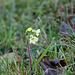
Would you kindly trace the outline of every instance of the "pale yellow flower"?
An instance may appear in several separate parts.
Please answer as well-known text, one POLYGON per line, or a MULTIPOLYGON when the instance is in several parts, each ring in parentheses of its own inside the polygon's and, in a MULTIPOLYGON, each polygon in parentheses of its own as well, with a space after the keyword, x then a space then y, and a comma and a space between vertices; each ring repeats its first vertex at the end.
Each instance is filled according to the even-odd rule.
POLYGON ((28 32, 32 31, 32 29, 31 27, 27 29, 26 32, 27 32, 30 31, 28 32))
POLYGON ((38 30, 35 31, 36 36, 39 36, 40 32, 41 32, 39 28, 38 30))
POLYGON ((29 39, 30 40, 30 44, 33 43, 31 44, 36 44, 37 41, 38 43, 38 38, 34 36, 29 39))
POLYGON ((33 29, 32 32, 36 34, 36 36, 39 36, 40 32, 41 32, 40 29, 36 30, 33 29))

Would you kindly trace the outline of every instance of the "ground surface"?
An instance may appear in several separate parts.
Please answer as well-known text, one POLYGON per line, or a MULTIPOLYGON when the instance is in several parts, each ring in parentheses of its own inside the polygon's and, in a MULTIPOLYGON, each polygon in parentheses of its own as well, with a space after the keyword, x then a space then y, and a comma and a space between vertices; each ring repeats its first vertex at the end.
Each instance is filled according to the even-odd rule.
POLYGON ((38 63, 35 67, 36 60, 37 57, 42 53, 48 48, 48 49, 46 54, 43 55, 48 55, 50 59, 50 61, 60 59, 65 59, 66 63, 67 63, 64 75, 74 74, 75 70, 75 14, 75 1, 73 0, 0 0, 0 57, 0 75, 24 75, 26 72, 26 75, 29 73, 30 75, 30 69, 27 47, 26 41, 26 37, 25 32, 26 34, 26 29, 29 27, 31 27, 35 29, 40 29, 41 31, 39 38, 39 42, 35 45, 31 44, 30 46, 30 50, 32 61, 32 66, 35 66, 34 72, 33 70, 34 75, 45 75, 45 73, 40 65, 38 63), (19 59, 21 59, 21 61, 15 59, 14 57, 15 55, 19 55, 19 59), (4 53, 12 53, 7 56, 3 57, 2 55, 6 54, 4 53), (49 48, 48 47, 51 42, 52 42, 52 44, 49 48), (53 37, 55 38, 53 42, 52 41, 53 37), (11 58, 6 58, 4 57, 9 57, 11 58))

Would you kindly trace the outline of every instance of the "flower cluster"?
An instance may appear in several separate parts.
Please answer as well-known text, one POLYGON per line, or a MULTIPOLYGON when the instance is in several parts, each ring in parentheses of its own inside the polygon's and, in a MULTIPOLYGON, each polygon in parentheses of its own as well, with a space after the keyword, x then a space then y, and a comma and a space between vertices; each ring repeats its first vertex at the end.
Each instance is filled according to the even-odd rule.
POLYGON ((40 33, 40 29, 35 30, 30 27, 30 28, 29 28, 26 30, 26 33, 30 32, 33 33, 33 35, 32 34, 30 35, 30 39, 29 40, 30 41, 30 45, 32 43, 32 44, 36 44, 36 42, 38 42, 38 38, 37 37, 39 36, 40 33), (34 35, 35 34, 35 35, 34 35))

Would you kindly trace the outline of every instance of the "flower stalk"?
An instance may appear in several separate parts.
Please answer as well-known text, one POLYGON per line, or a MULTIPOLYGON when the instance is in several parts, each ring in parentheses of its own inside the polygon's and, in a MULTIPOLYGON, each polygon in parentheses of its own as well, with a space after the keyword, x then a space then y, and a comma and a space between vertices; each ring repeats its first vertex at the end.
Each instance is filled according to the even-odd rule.
POLYGON ((30 52, 28 40, 27 41, 27 45, 29 57, 30 64, 31 72, 32 72, 31 75, 33 75, 32 68, 32 64, 30 52))

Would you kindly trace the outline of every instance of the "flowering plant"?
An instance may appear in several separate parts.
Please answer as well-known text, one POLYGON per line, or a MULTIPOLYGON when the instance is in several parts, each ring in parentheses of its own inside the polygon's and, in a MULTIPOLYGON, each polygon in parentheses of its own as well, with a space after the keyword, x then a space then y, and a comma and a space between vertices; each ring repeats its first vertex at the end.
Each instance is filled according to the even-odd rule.
POLYGON ((30 29, 29 27, 26 31, 26 33, 30 33, 30 37, 29 41, 30 45, 32 42, 32 44, 36 44, 38 41, 38 37, 41 31, 40 30, 40 29, 35 30, 30 27, 30 29), (32 35, 32 33, 33 33, 33 34, 32 35))
MULTIPOLYGON (((26 32, 28 35, 29 36, 30 36, 29 39, 29 43, 28 42, 28 37, 27 40, 27 45, 29 57, 30 63, 31 72, 32 70, 32 65, 30 53, 29 45, 30 42, 30 44, 33 43, 31 44, 36 44, 38 41, 38 37, 41 31, 40 30, 40 29, 35 30, 30 27, 30 28, 27 29, 26 32), (30 35, 29 34, 30 32, 30 35)), ((33 75, 33 73, 30 74, 33 75)))

